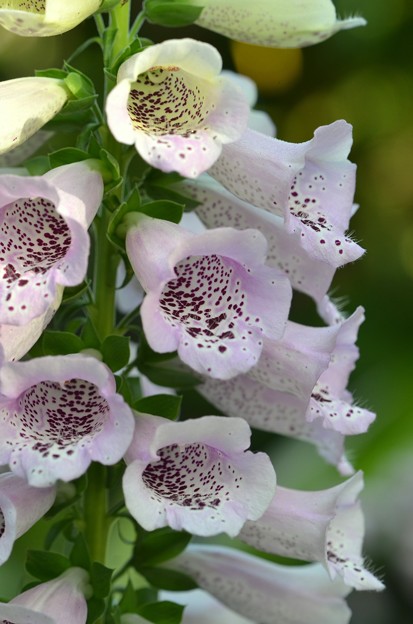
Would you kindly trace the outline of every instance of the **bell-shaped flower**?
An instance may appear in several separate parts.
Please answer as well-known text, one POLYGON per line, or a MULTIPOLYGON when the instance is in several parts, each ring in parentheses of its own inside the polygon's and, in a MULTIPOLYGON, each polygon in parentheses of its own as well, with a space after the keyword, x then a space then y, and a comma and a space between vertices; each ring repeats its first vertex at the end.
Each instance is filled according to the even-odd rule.
POLYGON ((87 605, 85 595, 90 594, 89 578, 88 573, 82 568, 75 567, 68 570, 58 577, 50 581, 38 585, 26 591, 14 598, 8 603, 0 603, 0 621, 16 624, 85 624, 87 619, 87 605))
POLYGON ((198 392, 217 408, 228 416, 244 418, 253 428, 289 437, 315 445, 319 454, 328 462, 336 466, 340 474, 347 475, 353 474, 354 470, 345 455, 344 448, 344 435, 330 429, 325 428, 320 421, 308 422, 303 415, 303 403, 301 399, 289 393, 274 390, 245 374, 225 381, 206 378, 202 384, 197 387, 198 392))
MULTIPOLYGON (((21 144, 14 148, 4 153, 0 157, 0 173, 3 173, 2 169, 6 167, 11 168, 21 164, 31 156, 54 135, 53 131, 39 130, 21 144)), ((23 175, 28 173, 26 169, 22 168, 17 171, 4 171, 4 173, 15 173, 18 175, 23 175)))
POLYGON ((185 193, 200 202, 196 209, 196 213, 208 228, 229 227, 234 227, 241 230, 253 227, 263 233, 268 242, 267 262, 269 266, 277 267, 287 275, 293 288, 309 295, 317 301, 321 300, 329 289, 336 269, 335 265, 314 257, 301 246, 301 238, 295 233, 287 232, 284 220, 278 215, 274 215, 240 199, 227 190, 215 180, 206 174, 195 181, 186 180, 178 184, 179 188, 185 193))
POLYGON ((366 21, 358 16, 342 20, 337 19, 335 8, 331 0, 257 0, 253 2, 246 0, 182 0, 183 4, 204 8, 195 22, 199 25, 235 40, 262 46, 284 48, 309 46, 323 41, 339 31, 365 25, 366 21))
POLYGON ((25 480, 10 473, 10 472, 0 474, 0 565, 7 561, 12 551, 14 541, 32 527, 50 508, 54 502, 56 494, 55 487, 45 488, 34 488, 28 485, 25 480))
POLYGON ((0 25, 12 32, 22 36, 52 36, 60 34, 72 29, 94 13, 100 7, 102 0, 65 0, 0 0, 0 25))
POLYGON ((84 473, 92 460, 109 465, 120 460, 129 446, 133 435, 134 419, 130 409, 116 390, 115 378, 107 367, 93 357, 81 354, 43 357, 23 362, 5 363, 0 369, 0 465, 7 464, 16 475, 26 478, 30 485, 37 487, 48 487, 58 479, 69 481, 78 477, 84 473))
POLYGON ((68 92, 61 80, 47 77, 24 77, 0 82, 0 118, 8 123, 2 123, 0 131, 0 155, 20 145, 33 135, 62 109, 68 98, 68 92))
POLYGON ((275 492, 276 478, 271 462, 266 453, 253 453, 248 450, 251 432, 247 423, 242 419, 210 416, 178 422, 171 422, 156 416, 140 414, 137 419, 133 441, 125 456, 128 465, 124 475, 123 487, 126 506, 131 514, 143 528, 149 531, 168 525, 175 530, 185 530, 195 535, 208 536, 224 532, 231 536, 236 536, 247 519, 258 519, 267 508, 275 492))
POLYGON ((264 236, 257 230, 238 231, 231 228, 221 228, 196 235, 172 223, 143 216, 127 231, 126 242, 127 254, 137 277, 147 294, 142 304, 141 314, 145 335, 152 349, 161 353, 176 350, 183 361, 197 371, 216 378, 225 379, 246 371, 256 364, 262 351, 264 338, 277 339, 283 334, 291 301, 291 287, 288 279, 276 269, 265 265, 267 246, 264 236))
MULTIPOLYGON (((215 622, 221 624, 251 624, 251 620, 245 618, 226 607, 206 592, 199 589, 188 591, 160 591, 160 600, 168 600, 185 606, 184 612, 182 618, 182 624, 210 624, 215 622)), ((132 619, 130 622, 121 622, 121 624, 135 624, 132 619)))
POLYGON ((255 548, 270 553, 308 561, 321 562, 325 567, 333 580, 338 574, 347 585, 359 590, 381 590, 384 586, 374 575, 364 568, 363 558, 361 553, 364 534, 364 519, 358 496, 363 487, 363 473, 359 472, 344 483, 326 490, 311 492, 294 490, 278 486, 272 503, 263 516, 256 522, 247 521, 238 537, 255 548))
POLYGON ((43 315, 55 299, 58 286, 73 286, 81 283, 86 274, 89 249, 89 238, 87 230, 96 213, 102 199, 103 183, 100 174, 90 168, 88 160, 59 167, 39 177, 7 175, 0 176, 0 279, 0 324, 13 325, 25 325, 35 317, 43 315))
POLYGON ((203 588, 232 610, 261 624, 304 624, 348 624, 351 613, 343 598, 351 591, 339 577, 332 582, 321 563, 302 566, 288 566, 278 565, 232 548, 209 545, 191 544, 182 554, 168 562, 168 566, 191 576, 203 588))
POLYGON ((8 325, 4 324, 0 325, 0 356, 2 360, 9 361, 13 361, 21 359, 31 348, 38 340, 59 307, 62 299, 63 291, 62 287, 56 288, 56 296, 44 313, 41 314, 24 325, 8 325))
POLYGON ((220 76, 222 61, 216 49, 209 44, 185 38, 177 40, 168 40, 147 48, 131 57, 120 66, 116 86, 108 95, 106 107, 109 129, 119 142, 135 146, 141 157, 151 165, 166 172, 175 171, 186 177, 194 178, 209 168, 221 154, 222 145, 237 140, 246 128, 249 111, 249 107, 241 91, 228 77, 220 76))
POLYGON ((309 255, 334 267, 339 267, 362 256, 363 249, 345 234, 354 209, 353 204, 356 166, 347 159, 352 141, 352 130, 350 125, 341 120, 317 129, 312 140, 298 144, 288 143, 248 129, 234 145, 226 145, 218 162, 207 171, 226 188, 239 198, 283 218, 287 232, 294 235, 309 255))

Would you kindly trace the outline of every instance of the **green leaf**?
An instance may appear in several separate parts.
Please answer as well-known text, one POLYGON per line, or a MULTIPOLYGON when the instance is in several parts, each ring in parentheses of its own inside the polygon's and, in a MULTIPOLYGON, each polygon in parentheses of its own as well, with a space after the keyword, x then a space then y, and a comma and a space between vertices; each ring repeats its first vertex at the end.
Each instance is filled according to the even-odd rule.
POLYGON ((58 576, 71 567, 71 562, 64 556, 58 553, 35 550, 30 550, 27 552, 26 569, 32 576, 42 581, 48 581, 58 576))
POLYGON ((149 194, 152 198, 158 200, 167 198, 172 201, 182 206, 187 210, 193 210, 202 203, 181 193, 171 189, 168 187, 152 185, 146 185, 145 188, 149 194))
POLYGON ((40 155, 41 156, 36 156, 30 159, 25 162, 25 166, 26 168, 32 176, 40 176, 44 174, 50 170, 50 162, 48 157, 40 155))
POLYGON ((103 361, 107 364, 112 371, 115 372, 127 365, 130 357, 129 338, 125 336, 113 335, 106 337, 100 349, 103 357, 103 361))
POLYGON ((151 380, 154 384, 165 387, 172 388, 189 388, 200 384, 203 381, 193 373, 175 367, 171 361, 155 362, 140 362, 138 367, 141 372, 151 380))
POLYGON ((49 155, 50 165, 52 169, 60 166, 89 159, 90 159, 90 155, 86 152, 82 150, 75 148, 69 147, 71 148, 63 148, 58 150, 54 152, 49 155))
POLYGON ((198 586, 196 582, 186 574, 170 569, 158 567, 145 567, 138 570, 147 580, 152 585, 160 589, 175 591, 185 591, 197 588, 198 586))
POLYGON ((121 177, 119 164, 115 157, 105 149, 101 147, 99 155, 101 160, 108 171, 113 181, 118 181, 121 177))
POLYGON ((130 580, 129 580, 127 585, 124 591, 121 599, 119 604, 119 608, 121 613, 133 613, 137 611, 138 605, 138 601, 136 593, 130 580))
MULTIPOLYGON (((91 303, 91 299, 90 295, 89 284, 84 280, 82 283, 76 286, 70 287, 65 287, 64 291, 62 304, 67 304, 68 302, 72 302, 83 294, 88 293, 87 300, 88 303, 91 303)), ((82 304, 83 306, 83 301, 82 304)))
POLYGON ((139 211, 153 218, 161 219, 177 223, 181 222, 184 206, 184 205, 168 200, 161 199, 140 206, 139 211))
POLYGON ((88 546, 83 533, 79 533, 75 540, 72 550, 70 554, 70 561, 73 566, 78 566, 83 568, 89 570, 91 566, 91 562, 90 557, 88 546))
POLYGON ((133 406, 138 412, 160 416, 172 420, 177 420, 179 417, 182 397, 168 394, 160 394, 138 399, 133 406))
POLYGON ((121 64, 131 56, 144 50, 145 48, 150 47, 153 43, 151 40, 144 38, 139 37, 132 42, 118 57, 115 62, 110 68, 110 73, 115 77, 121 64))
POLYGON ((168 528, 163 528, 144 534, 142 539, 137 542, 134 552, 134 565, 138 570, 141 561, 144 567, 158 565, 179 555, 186 548, 192 537, 190 533, 174 531, 168 528))
POLYGON ((109 595, 111 587, 111 578, 113 573, 113 569, 108 568, 100 563, 98 562, 93 562, 90 575, 90 579, 94 594, 95 598, 104 598, 109 595))
POLYGON ((87 601, 87 624, 92 624, 101 616, 105 609, 105 601, 100 598, 93 597, 87 601))
POLYGON ((64 355, 72 353, 77 353, 86 347, 85 346, 81 338, 69 332, 63 331, 46 330, 43 334, 42 348, 45 355, 64 355))
POLYGON ((44 546, 46 550, 49 550, 55 540, 68 526, 72 524, 74 518, 70 517, 69 518, 65 518, 56 523, 52 525, 47 534, 45 539, 44 546))
POLYGON ((91 348, 99 350, 101 345, 101 341, 100 340, 93 322, 90 318, 88 318, 83 328, 81 335, 84 344, 84 348, 91 348))
POLYGON ((158 624, 180 624, 182 619, 183 612, 185 607, 181 605, 168 601, 162 601, 160 602, 152 603, 144 605, 138 608, 138 614, 151 622, 158 624))
POLYGON ((153 23, 163 26, 176 27, 186 26, 195 22, 202 12, 203 7, 190 6, 184 2, 177 0, 146 0, 144 4, 145 14, 148 20, 153 23))
POLYGON ((61 69, 53 68, 48 68, 50 69, 35 70, 35 76, 38 77, 48 77, 56 79, 64 80, 67 76, 67 72, 61 69))

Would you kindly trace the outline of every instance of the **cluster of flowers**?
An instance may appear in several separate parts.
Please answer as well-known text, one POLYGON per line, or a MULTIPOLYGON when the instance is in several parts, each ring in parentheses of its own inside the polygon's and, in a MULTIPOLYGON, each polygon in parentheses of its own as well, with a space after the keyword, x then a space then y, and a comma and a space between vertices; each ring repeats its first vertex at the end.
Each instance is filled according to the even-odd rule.
MULTIPOLYGON (((133 145, 146 163, 164 172, 178 172, 183 178, 170 187, 197 201, 196 214, 204 226, 199 234, 181 225, 135 212, 126 219, 126 255, 145 293, 140 312, 146 342, 158 353, 178 352, 181 361, 200 375, 199 392, 227 416, 208 416, 176 422, 157 416, 134 412, 117 391, 115 377, 95 352, 48 356, 19 361, 35 343, 60 305, 63 288, 80 284, 86 277, 90 243, 87 231, 101 204, 105 186, 95 163, 87 160, 57 167, 38 177, 24 171, 3 173, 0 178, 0 346, 0 465, 9 467, 0 476, 0 565, 10 557, 14 541, 40 519, 54 503, 58 481, 70 481, 84 474, 93 460, 109 466, 125 459, 123 490, 128 513, 147 531, 166 526, 204 537, 226 533, 261 551, 314 563, 297 567, 280 566, 234 549, 209 545, 192 545, 167 565, 191 575, 199 585, 249 621, 291 623, 327 624, 348 622, 350 613, 344 599, 351 589, 382 589, 382 583, 363 567, 363 517, 358 497, 364 482, 344 455, 344 436, 365 432, 375 415, 355 405, 346 385, 359 355, 355 339, 364 314, 361 307, 346 319, 326 295, 337 268, 360 257, 364 250, 346 234, 354 208, 355 166, 348 160, 352 128, 342 120, 318 129, 308 143, 294 144, 274 139, 271 121, 251 109, 255 101, 254 86, 246 79, 221 72, 221 57, 212 46, 189 38, 149 46, 122 63, 106 104, 107 124, 118 143, 133 145), (251 427, 308 441, 348 479, 332 489, 311 493, 279 487, 269 456, 249 451, 251 427), (325 327, 308 327, 288 320, 293 288, 313 298, 325 327)), ((323 39, 339 29, 363 24, 361 19, 337 21, 331 2, 312 1, 313 13, 294 11, 295 2, 279 2, 286 14, 278 23, 268 1, 248 3, 210 1, 186 3, 199 9, 199 24, 240 39, 251 33, 264 45, 306 45, 323 39)), ((43 140, 36 132, 59 112, 72 95, 63 80, 47 77, 13 79, 0 85, 0 112, 9 121, 0 134, 0 150, 8 164, 15 164, 43 140)), ((59 578, 26 591, 0 608, 2 621, 43 623, 85 622, 88 581, 85 571, 74 567, 59 578)), ((0 24, 23 35, 48 35, 67 30, 99 8, 101 2, 0 1, 0 24)), ((122 617, 125 624, 143 621, 132 615, 122 617)))

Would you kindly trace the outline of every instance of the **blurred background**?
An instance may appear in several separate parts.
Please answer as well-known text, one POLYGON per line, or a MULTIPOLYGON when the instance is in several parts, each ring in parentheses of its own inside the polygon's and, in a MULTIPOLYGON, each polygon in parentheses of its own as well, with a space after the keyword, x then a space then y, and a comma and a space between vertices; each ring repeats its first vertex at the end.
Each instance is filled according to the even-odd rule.
MULTIPOLYGON (((348 440, 347 447, 354 465, 365 472, 366 486, 363 498, 367 527, 366 553, 373 562, 372 569, 384 579, 388 589, 382 594, 354 592, 350 599, 353 615, 352 624, 411 624, 413 618, 413 216, 413 3, 409 0, 334 0, 339 16, 362 15, 369 21, 366 27, 339 33, 324 43, 302 50, 269 50, 230 42, 219 36, 196 27, 173 30, 145 26, 142 34, 156 40, 185 35, 211 42, 222 52, 226 67, 249 75, 257 82, 260 92, 258 107, 270 113, 277 126, 277 136, 284 140, 298 142, 310 139, 316 127, 343 118, 354 125, 354 145, 350 159, 358 164, 356 201, 361 207, 351 222, 355 237, 368 250, 363 259, 338 271, 334 283, 334 296, 346 298, 345 310, 350 313, 360 304, 366 308, 366 321, 359 336, 361 358, 351 380, 351 388, 360 403, 378 413, 377 419, 367 434, 348 440)), ((31 75, 34 69, 60 66, 87 37, 94 35, 94 23, 90 20, 63 36, 43 39, 20 38, 0 29, 0 80, 31 75)), ((272 451, 280 485, 317 490, 338 483, 338 474, 318 458, 313 448, 301 443, 281 439, 272 451)), ((92 46, 72 63, 86 72, 92 66, 97 68, 94 78, 97 88, 101 85, 99 48, 92 46)), ((295 321, 318 324, 311 302, 303 296, 295 300, 295 321)), ((11 562, 2 569, 0 597, 14 592, 8 571, 12 571, 11 562)), ((24 537, 17 545, 21 552, 29 545, 24 537)))

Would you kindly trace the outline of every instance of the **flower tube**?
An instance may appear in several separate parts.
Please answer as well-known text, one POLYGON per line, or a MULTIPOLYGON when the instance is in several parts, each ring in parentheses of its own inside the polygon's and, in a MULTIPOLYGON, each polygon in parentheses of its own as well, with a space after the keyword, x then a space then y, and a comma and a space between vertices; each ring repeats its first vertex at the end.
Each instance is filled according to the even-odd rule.
POLYGON ((203 8, 201 13, 195 22, 199 25, 233 39, 261 46, 285 48, 307 46, 319 43, 339 31, 365 25, 366 21, 360 17, 353 17, 343 20, 337 19, 336 11, 331 0, 257 0, 253 3, 246 0, 179 0, 180 3, 203 8))
POLYGON ((226 146, 216 164, 209 169, 208 173, 240 199, 283 218, 286 231, 295 236, 309 256, 327 263, 336 268, 359 258, 363 253, 363 249, 345 234, 354 210, 353 202, 356 166, 348 160, 352 139, 352 130, 350 125, 341 120, 317 129, 312 140, 298 144, 288 143, 248 129, 236 143, 226 146))
POLYGON ((251 433, 248 424, 242 419, 211 416, 180 422, 171 422, 160 417, 138 414, 133 441, 125 456, 128 465, 124 475, 123 487, 126 506, 131 514, 143 528, 149 531, 168 525, 175 530, 185 530, 195 535, 208 536, 224 532, 234 537, 248 518, 259 518, 269 505, 275 490, 276 480, 274 470, 266 453, 253 453, 246 450, 249 446, 251 433))
POLYGON ((61 80, 45 77, 24 77, 0 82, 0 118, 8 122, 1 125, 0 134, 0 154, 7 152, 23 143, 33 135, 62 109, 68 98, 68 92, 61 80))
POLYGON ((307 492, 289 489, 278 486, 273 501, 263 516, 256 522, 247 521, 238 537, 259 550, 292 558, 320 562, 325 566, 333 580, 339 574, 347 585, 359 590, 382 590, 384 585, 364 567, 361 551, 364 534, 364 520, 358 497, 363 485, 362 473, 358 472, 351 478, 338 486, 318 492, 307 492))
POLYGON ((89 579, 87 572, 81 568, 75 567, 68 570, 58 577, 50 581, 38 585, 22 593, 6 604, 0 602, 0 618, 5 622, 16 624, 85 624, 87 617, 87 605, 85 596, 90 590, 88 583, 89 579))
POLYGON ((80 354, 37 358, 24 362, 5 363, 0 369, 0 464, 8 464, 15 475, 26 478, 30 485, 37 487, 48 487, 58 480, 69 481, 78 477, 86 471, 92 460, 108 465, 114 464, 122 458, 132 439, 134 424, 132 412, 120 395, 116 393, 116 383, 113 375, 107 367, 93 357, 80 354))
POLYGON ((70 0, 70 2, 63 0, 0 0, 0 25, 13 33, 23 36, 52 36, 60 34, 72 29, 92 14, 100 7, 102 0, 70 0))
POLYGON ((343 598, 351 591, 339 578, 331 581, 321 563, 297 567, 289 567, 275 564, 234 549, 218 546, 193 544, 176 558, 168 562, 168 566, 190 575, 199 585, 228 607, 241 615, 261 624, 303 624, 303 616, 307 624, 348 624, 351 614, 343 598))
POLYGON ((285 327, 291 299, 291 287, 288 279, 276 269, 265 265, 267 245, 264 236, 256 230, 235 231, 231 227, 212 230, 196 235, 175 224, 141 215, 138 222, 129 228, 126 238, 126 250, 135 273, 147 294, 141 306, 141 315, 146 338, 153 349, 161 353, 176 350, 183 361, 197 371, 216 378, 226 379, 248 370, 256 364, 261 353, 264 339, 281 337, 285 327))
POLYGON ((0 301, 1 305, 0 324, 13 325, 23 325, 46 312, 56 296, 59 286, 73 286, 81 283, 86 274, 89 248, 89 238, 87 230, 102 200, 103 184, 101 176, 90 168, 88 161, 58 167, 39 177, 6 175, 0 176, 0 224, 1 240, 0 245, 1 259, 0 301))
POLYGON ((119 142, 135 146, 142 158, 151 165, 166 172, 175 171, 186 177, 194 178, 210 167, 221 153, 222 145, 237 140, 246 128, 249 112, 249 106, 240 89, 228 78, 220 75, 222 60, 216 49, 206 43, 186 38, 178 40, 170 40, 154 45, 131 57, 120 66, 115 87, 108 96, 106 107, 109 129, 119 142))
POLYGON ((56 487, 44 488, 34 488, 28 485, 26 481, 10 473, 10 472, 0 474, 0 566, 8 559, 12 551, 14 541, 32 527, 50 508, 54 502, 56 494, 56 487))

